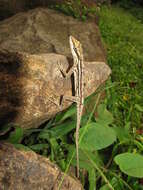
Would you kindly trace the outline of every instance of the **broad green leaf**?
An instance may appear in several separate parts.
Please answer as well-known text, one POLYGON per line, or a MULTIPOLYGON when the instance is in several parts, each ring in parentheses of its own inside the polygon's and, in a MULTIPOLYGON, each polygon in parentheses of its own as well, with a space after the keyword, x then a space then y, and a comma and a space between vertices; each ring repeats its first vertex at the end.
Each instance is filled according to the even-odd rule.
POLYGON ((143 107, 138 104, 135 104, 135 107, 138 111, 143 112, 143 107))
POLYGON ((32 150, 37 151, 39 151, 49 147, 49 145, 47 144, 36 144, 29 146, 32 150))
POLYGON ((23 129, 19 127, 15 127, 14 131, 10 133, 10 135, 8 139, 6 140, 9 142, 13 144, 16 144, 20 142, 23 136, 23 129))
MULTIPOLYGON (((81 119, 81 126, 83 126, 87 124, 88 121, 91 113, 92 112, 83 115, 81 119)), ((91 120, 95 121, 94 117, 93 119, 91 118, 91 120), (93 119, 94 119, 94 120, 93 119)))
POLYGON ((98 118, 96 119, 98 123, 101 123, 103 125, 108 125, 112 123, 113 121, 113 117, 111 113, 106 109, 106 105, 104 104, 100 104, 98 107, 97 111, 98 115, 98 118))
POLYGON ((103 124, 96 123, 92 122, 94 123, 91 123, 87 126, 82 127, 80 130, 80 137, 82 136, 82 132, 83 134, 85 130, 86 131, 82 138, 82 139, 79 146, 81 149, 90 151, 99 150, 107 147, 113 143, 116 139, 116 135, 113 129, 107 126, 101 125, 103 124))
POLYGON ((119 167, 122 172, 130 176, 141 178, 143 177, 143 156, 139 155, 141 154, 125 153, 124 153, 117 155, 114 159, 114 160, 119 167))
MULTIPOLYGON (((81 169, 90 170, 92 167, 91 163, 89 161, 81 149, 79 149, 79 166, 81 169)), ((76 154, 76 150, 74 146, 69 146, 68 152, 69 150, 68 157, 68 161, 67 162, 73 157, 71 164, 76 167, 77 165, 76 154)))
POLYGON ((79 146, 81 147, 79 148, 83 149, 91 151, 98 150, 105 148, 112 144, 116 139, 116 137, 115 133, 113 129, 107 126, 102 125, 98 123, 90 123, 90 124, 85 126, 80 129, 80 136, 82 136, 82 132, 83 134, 85 130, 86 131, 82 138, 82 139, 79 146))

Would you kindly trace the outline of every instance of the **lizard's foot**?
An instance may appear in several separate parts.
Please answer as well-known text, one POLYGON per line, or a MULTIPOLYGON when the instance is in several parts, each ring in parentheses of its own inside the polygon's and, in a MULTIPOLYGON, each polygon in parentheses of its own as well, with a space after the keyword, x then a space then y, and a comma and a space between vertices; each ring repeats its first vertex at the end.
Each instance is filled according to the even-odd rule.
POLYGON ((64 78, 65 76, 66 78, 66 72, 64 70, 62 65, 60 61, 57 61, 58 68, 62 74, 64 78))
POLYGON ((80 100, 80 98, 76 96, 62 96, 60 102, 61 104, 64 100, 73 102, 78 103, 80 100))
POLYGON ((60 97, 60 102, 55 100, 54 98, 54 100, 50 97, 48 98, 50 102, 57 106, 59 110, 62 110, 61 99, 60 97))

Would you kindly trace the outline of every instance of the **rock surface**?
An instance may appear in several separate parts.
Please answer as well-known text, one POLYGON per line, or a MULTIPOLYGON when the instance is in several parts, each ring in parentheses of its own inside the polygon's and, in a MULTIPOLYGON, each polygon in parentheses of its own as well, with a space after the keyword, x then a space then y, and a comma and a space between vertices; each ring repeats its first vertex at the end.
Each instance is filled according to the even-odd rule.
POLYGON ((58 12, 50 9, 42 8, 37 8, 27 12, 19 13, 11 17, 0 22, 0 48, 6 49, 12 51, 20 51, 34 54, 43 53, 54 53, 61 54, 66 56, 71 57, 71 52, 69 46, 69 35, 72 35, 80 41, 83 45, 84 56, 86 61, 105 61, 104 49, 102 45, 98 27, 94 22, 85 21, 87 22, 82 22, 58 12))
MULTIPOLYGON (((0 143, 0 190, 58 190, 58 186, 61 181, 62 177, 64 174, 60 171, 58 167, 51 163, 48 159, 34 153, 35 152, 29 151, 24 151, 15 149, 12 145, 5 143, 0 143)), ((64 180, 60 189, 65 190, 81 190, 83 189, 80 183, 75 179, 69 176, 65 176, 64 180)))
MULTIPOLYGON (((19 125, 24 128, 30 128, 37 127, 45 121, 52 117, 58 112, 63 110, 70 106, 72 102, 66 100, 62 102, 62 109, 58 106, 56 106, 60 104, 61 95, 70 96, 72 95, 73 82, 71 78, 65 79, 59 69, 57 62, 60 62, 64 70, 67 71, 69 68, 72 60, 68 59, 63 55, 55 54, 53 53, 49 54, 45 54, 33 55, 26 53, 17 53, 4 51, 0 51, 0 123, 1 126, 8 123, 15 123, 19 125)), ((93 93, 108 77, 111 71, 109 67, 103 62, 84 62, 85 68, 84 72, 85 78, 85 97, 93 93)))

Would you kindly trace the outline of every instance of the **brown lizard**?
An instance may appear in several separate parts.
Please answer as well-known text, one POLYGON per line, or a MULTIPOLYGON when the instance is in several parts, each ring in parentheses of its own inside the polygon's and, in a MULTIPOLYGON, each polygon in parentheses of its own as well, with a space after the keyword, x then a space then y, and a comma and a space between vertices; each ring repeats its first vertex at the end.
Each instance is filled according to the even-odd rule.
POLYGON ((71 76, 72 72, 74 75, 74 82, 75 92, 75 96, 71 96, 71 97, 64 96, 63 98, 67 100, 70 100, 77 103, 77 115, 76 132, 76 149, 77 167, 77 176, 79 179, 79 131, 82 114, 84 103, 84 76, 83 71, 84 73, 83 54, 82 47, 81 43, 72 36, 69 37, 69 38, 71 53, 72 51, 73 61, 73 65, 71 69, 70 69, 68 73, 65 72, 61 69, 60 69, 64 76, 66 77, 71 76))

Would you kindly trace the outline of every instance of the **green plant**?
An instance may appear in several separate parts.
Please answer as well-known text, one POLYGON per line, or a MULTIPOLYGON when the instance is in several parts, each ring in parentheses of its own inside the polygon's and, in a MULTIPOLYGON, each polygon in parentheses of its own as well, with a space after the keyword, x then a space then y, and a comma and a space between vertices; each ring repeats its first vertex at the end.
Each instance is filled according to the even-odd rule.
MULTIPOLYGON (((107 49, 107 53, 108 62, 112 70, 112 75, 107 84, 112 84, 112 81, 119 83, 112 88, 107 90, 107 97, 105 103, 113 115, 115 120, 113 122, 117 125, 114 128, 117 134, 117 137, 120 142, 119 145, 114 146, 114 150, 116 150, 116 146, 119 150, 124 151, 126 145, 126 151, 130 153, 130 146, 137 146, 137 150, 136 147, 134 152, 141 153, 143 149, 142 133, 140 133, 140 140, 136 143, 137 135, 137 131, 142 128, 142 123, 143 111, 142 113, 143 103, 142 99, 143 95, 143 85, 141 81, 143 74, 143 69, 141 69, 143 65, 143 58, 142 54, 143 46, 142 40, 143 36, 142 29, 143 31, 143 26, 141 22, 143 18, 142 11, 142 7, 131 7, 128 3, 128 9, 127 7, 123 9, 116 5, 111 7, 110 10, 106 7, 102 7, 100 13, 100 21, 99 25, 103 40, 107 49), (134 17, 133 11, 138 13, 135 15, 140 15, 140 17, 134 17)), ((127 181, 130 183, 133 189, 143 189, 139 183, 139 181, 134 179, 134 183, 130 176, 127 181)), ((120 162, 119 167, 123 169, 120 162)), ((128 164, 125 165, 128 167, 128 164)))
MULTIPOLYGON (((89 189, 96 189, 96 184, 102 189, 116 189, 116 185, 120 189, 124 188, 133 189, 121 178, 118 182, 117 172, 118 168, 115 164, 119 165, 122 172, 130 176, 139 177, 143 177, 143 157, 138 154, 134 154, 134 148, 136 148, 134 141, 137 143, 137 147, 140 153, 143 151, 143 146, 135 138, 131 138, 130 129, 130 125, 128 125, 124 128, 117 128, 114 123, 114 119, 111 113, 106 109, 106 105, 103 103, 97 107, 98 102, 101 94, 97 94, 97 99, 94 106, 93 110, 89 114, 83 115, 82 121, 82 125, 80 130, 79 145, 80 164, 80 168, 88 172, 89 189), (118 147, 122 146, 122 144, 127 146, 122 150, 123 154, 118 154, 118 147), (97 110, 98 115, 97 119, 94 115, 95 110, 97 110), (104 157, 106 151, 108 151, 109 149, 110 146, 110 153, 104 157), (133 168, 133 172, 131 170, 126 168, 133 168), (125 153, 129 150, 130 148, 130 153, 125 153), (140 162, 140 168, 137 167, 140 162), (131 162, 128 160, 131 159, 131 162), (133 163, 132 158, 134 161, 133 163)), ((17 148, 23 148, 27 150, 32 150, 44 156, 48 157, 59 165, 63 171, 68 172, 69 167, 72 165, 76 167, 76 159, 74 137, 74 133, 76 125, 76 107, 73 105, 65 112, 59 114, 53 119, 48 122, 43 128, 35 129, 23 130, 18 127, 14 127, 15 130, 10 133, 6 141, 13 143, 17 148)), ((59 190, 62 183, 63 178, 59 185, 59 190)), ((86 103, 90 100, 90 96, 85 102, 86 103)), ((82 176, 82 170, 81 171, 82 176)))
POLYGON ((91 15, 95 15, 95 14, 97 11, 96 7, 90 7, 90 8, 83 3, 82 2, 81 0, 75 0, 77 1, 70 0, 72 1, 65 1, 64 3, 60 4, 52 5, 51 8, 54 9, 55 9, 68 15, 73 16, 73 17, 81 20, 84 21, 91 15))
POLYGON ((143 108, 142 98, 143 94, 142 76, 143 74, 143 68, 142 70, 143 62, 143 58, 142 53, 143 47, 143 43, 141 39, 143 38, 143 32, 142 34, 143 27, 141 23, 135 18, 131 14, 127 13, 123 9, 116 7, 111 8, 110 11, 105 7, 102 7, 100 15, 100 28, 103 39, 106 44, 107 49, 108 53, 108 62, 112 70, 112 74, 111 79, 109 83, 115 82, 119 82, 117 86, 107 91, 108 96, 106 101, 108 105, 109 110, 114 114, 115 119, 118 126, 124 126, 127 122, 131 121, 132 128, 137 128, 141 127, 142 123, 142 112, 138 110, 137 112, 136 104, 143 108))

